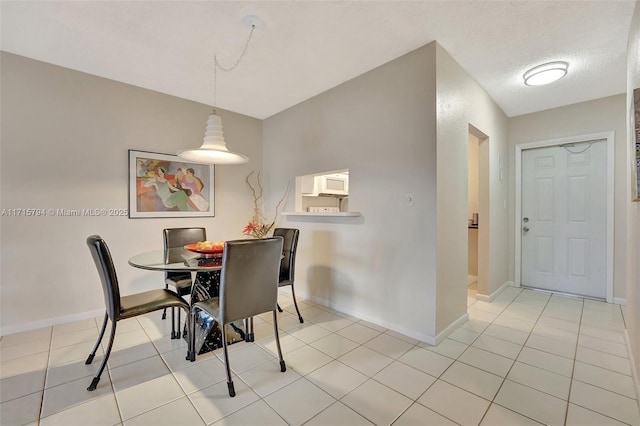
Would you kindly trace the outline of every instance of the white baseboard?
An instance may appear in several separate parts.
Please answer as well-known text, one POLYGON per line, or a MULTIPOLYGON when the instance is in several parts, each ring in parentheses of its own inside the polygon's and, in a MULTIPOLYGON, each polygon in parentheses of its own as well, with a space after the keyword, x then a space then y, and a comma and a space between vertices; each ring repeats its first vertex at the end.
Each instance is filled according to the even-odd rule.
POLYGON ((487 302, 491 302, 501 293, 508 287, 511 286, 515 286, 515 284, 511 281, 506 281, 502 286, 492 293, 490 295, 476 294, 476 299, 482 301, 487 302))
MULTIPOLYGON (((632 379, 634 384, 636 395, 640 395, 640 379, 638 367, 640 366, 636 365, 634 355, 632 351, 632 348, 628 333, 628 329, 625 329, 624 335, 631 369, 632 375, 632 379)), ((636 401, 640 410, 640 398, 637 398, 636 401)))
POLYGON ((318 297, 314 297, 307 294, 300 294, 301 297, 316 303, 357 318, 402 334, 404 335, 432 345, 436 345, 436 337, 431 335, 416 332, 415 330, 410 330, 397 324, 381 320, 380 318, 367 315, 361 312, 333 304, 329 301, 318 297))
POLYGON ((41 320, 10 326, 4 326, 0 328, 0 336, 4 336, 21 332, 43 328, 85 319, 99 317, 103 317, 105 312, 104 308, 100 309, 76 314, 41 320))
POLYGON ((613 303, 615 304, 622 305, 626 305, 627 303, 627 299, 625 298, 613 298, 613 303))
POLYGON ((435 345, 440 343, 449 335, 454 331, 461 325, 469 319, 469 315, 466 311, 463 315, 453 322, 448 326, 441 332, 437 334, 434 343, 426 342, 435 345))

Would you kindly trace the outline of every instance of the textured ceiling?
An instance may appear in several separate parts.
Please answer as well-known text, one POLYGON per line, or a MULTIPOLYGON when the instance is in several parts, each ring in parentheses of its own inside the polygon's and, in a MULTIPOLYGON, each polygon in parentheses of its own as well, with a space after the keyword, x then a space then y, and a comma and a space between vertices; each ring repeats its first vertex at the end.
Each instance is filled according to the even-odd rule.
POLYGON ((635 1, 474 1, 303 2, 119 1, 4 1, 0 2, 1 50, 207 104, 214 104, 213 55, 216 51, 222 65, 231 66, 242 50, 250 28, 242 22, 246 15, 258 15, 264 23, 255 32, 245 57, 235 71, 218 74, 216 106, 262 119, 268 117, 434 40, 438 41, 489 94, 509 117, 620 93, 626 91, 626 47, 635 1), (527 87, 522 84, 522 74, 529 67, 553 60, 570 62, 569 76, 547 87, 527 87))

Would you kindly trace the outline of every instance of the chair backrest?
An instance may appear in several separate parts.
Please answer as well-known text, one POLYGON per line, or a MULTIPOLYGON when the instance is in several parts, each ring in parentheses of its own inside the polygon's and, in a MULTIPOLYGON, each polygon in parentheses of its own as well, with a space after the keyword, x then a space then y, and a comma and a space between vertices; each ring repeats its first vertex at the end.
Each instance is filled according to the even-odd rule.
POLYGON ((293 284, 295 272, 295 260, 299 235, 299 230, 290 228, 275 228, 273 235, 283 237, 284 241, 283 246, 283 257, 281 260, 280 273, 279 277, 280 281, 289 280, 293 284))
MULTIPOLYGON (((167 228, 163 230, 163 237, 165 253, 164 264, 180 262, 184 259, 180 256, 180 251, 169 251, 168 248, 181 248, 187 244, 192 244, 206 240, 206 229, 198 226, 193 228, 167 228)), ((174 279, 181 278, 186 275, 190 275, 190 273, 178 272, 165 272, 165 279, 174 279)))
POLYGON ((112 258, 106 242, 99 235, 93 235, 87 238, 87 244, 89 248, 100 277, 103 289, 106 309, 108 314, 112 321, 118 321, 120 317, 120 296, 118 280, 112 258))
MULTIPOLYGON (((206 240, 206 232, 205 228, 199 227, 193 228, 168 228, 163 230, 163 237, 165 250, 169 248, 180 248, 187 244, 191 244, 206 240)), ((182 258, 179 254, 171 255, 167 252, 165 262, 170 263, 180 262, 184 260, 182 258)))
POLYGON ((224 250, 219 293, 220 309, 220 316, 223 323, 227 323, 277 309, 278 278, 283 242, 282 236, 263 239, 227 241, 224 250))

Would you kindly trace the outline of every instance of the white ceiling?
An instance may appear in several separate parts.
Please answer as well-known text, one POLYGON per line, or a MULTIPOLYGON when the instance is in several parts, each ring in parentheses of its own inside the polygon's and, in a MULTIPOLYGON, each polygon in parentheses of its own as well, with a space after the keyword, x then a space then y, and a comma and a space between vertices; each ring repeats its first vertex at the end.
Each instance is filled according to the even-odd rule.
POLYGON ((288 1, 261 2, 175 1, 154 2, 150 1, 1 1, 1 50, 207 104, 214 104, 213 59, 214 51, 224 66, 231 66, 241 52, 250 30, 242 21, 246 15, 258 15, 264 23, 255 32, 245 57, 235 71, 218 74, 217 107, 262 119, 268 117, 430 42, 436 40, 467 70, 501 107, 508 117, 626 92, 626 51, 631 18, 635 4, 634 0, 598 1, 390 1, 318 2, 288 1), (570 62, 569 76, 547 87, 523 86, 522 75, 529 67, 553 60, 570 62))

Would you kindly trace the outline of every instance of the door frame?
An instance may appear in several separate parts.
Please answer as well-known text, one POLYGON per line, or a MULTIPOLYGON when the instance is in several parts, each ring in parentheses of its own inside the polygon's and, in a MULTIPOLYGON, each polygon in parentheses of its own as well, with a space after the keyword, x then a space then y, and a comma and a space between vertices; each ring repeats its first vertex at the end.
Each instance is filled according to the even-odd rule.
POLYGON ((606 140, 606 151, 607 155, 606 162, 606 236, 606 299, 607 303, 613 303, 613 263, 614 229, 614 131, 607 131, 574 136, 517 144, 515 146, 515 210, 514 223, 515 249, 514 280, 516 288, 521 286, 521 247, 522 243, 520 217, 521 217, 522 155, 523 150, 536 148, 556 146, 569 143, 577 143, 595 140, 606 140))

